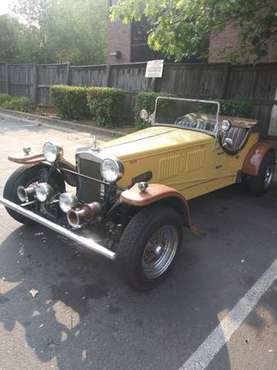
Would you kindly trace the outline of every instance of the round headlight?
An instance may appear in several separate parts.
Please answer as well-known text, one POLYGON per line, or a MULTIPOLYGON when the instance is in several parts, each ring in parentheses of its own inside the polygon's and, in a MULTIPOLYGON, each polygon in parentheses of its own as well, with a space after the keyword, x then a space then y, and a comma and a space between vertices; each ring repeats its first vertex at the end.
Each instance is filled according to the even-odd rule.
POLYGON ((221 127, 222 131, 226 132, 229 131, 230 127, 231 129, 231 125, 230 121, 226 120, 223 120, 221 124, 221 127))
POLYGON ((67 213, 78 204, 78 201, 76 196, 69 193, 62 193, 59 198, 59 205, 61 209, 64 213, 67 213))
POLYGON ((110 183, 113 183, 117 181, 123 174, 123 167, 121 163, 116 160, 108 158, 104 160, 101 165, 101 172, 102 178, 106 181, 110 183))
POLYGON ((49 184, 45 183, 40 183, 36 186, 35 191, 36 197, 40 202, 44 202, 48 200, 53 193, 53 189, 52 188, 49 184))
POLYGON ((149 119, 149 113, 146 111, 148 110, 142 109, 139 114, 140 118, 144 121, 148 121, 149 119))
POLYGON ((55 162, 62 157, 63 153, 63 152, 62 148, 50 142, 48 142, 44 144, 43 149, 43 153, 45 158, 48 162, 53 163, 55 162))

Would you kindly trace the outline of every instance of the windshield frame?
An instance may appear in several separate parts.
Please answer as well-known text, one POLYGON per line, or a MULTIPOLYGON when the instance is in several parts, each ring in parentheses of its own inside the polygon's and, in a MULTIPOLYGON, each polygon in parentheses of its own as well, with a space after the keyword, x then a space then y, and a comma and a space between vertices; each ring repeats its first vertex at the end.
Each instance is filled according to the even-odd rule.
POLYGON ((154 111, 152 115, 152 121, 151 125, 154 126, 163 126, 179 128, 181 129, 195 131, 207 134, 216 137, 218 132, 219 124, 220 103, 219 101, 211 100, 186 98, 174 97, 158 96, 156 99, 155 103, 155 107, 154 111), (166 100, 183 101, 214 104, 217 105, 217 110, 215 118, 216 119, 216 123, 213 131, 208 131, 206 130, 189 127, 181 127, 173 124, 165 123, 157 123, 156 120, 157 107, 159 99, 160 100, 166 100))

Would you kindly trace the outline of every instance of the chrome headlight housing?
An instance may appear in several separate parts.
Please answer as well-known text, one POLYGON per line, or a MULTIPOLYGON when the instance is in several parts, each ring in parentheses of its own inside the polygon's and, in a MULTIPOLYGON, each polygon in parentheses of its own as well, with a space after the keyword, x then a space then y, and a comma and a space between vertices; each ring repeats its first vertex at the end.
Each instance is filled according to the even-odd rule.
POLYGON ((102 177, 106 182, 110 183, 114 183, 120 179, 123 175, 124 168, 122 163, 116 159, 109 158, 105 158, 101 164, 101 165, 100 169, 102 177))
POLYGON ((35 191, 36 198, 43 203, 50 199, 51 197, 54 193, 53 188, 47 183, 40 183, 36 186, 35 191))
POLYGON ((59 205, 61 209, 64 213, 66 213, 68 212, 78 204, 78 200, 76 196, 69 193, 62 193, 59 198, 59 205))
POLYGON ((63 156, 63 150, 61 147, 50 142, 46 142, 43 147, 43 154, 46 160, 51 163, 55 163, 58 160, 63 156))

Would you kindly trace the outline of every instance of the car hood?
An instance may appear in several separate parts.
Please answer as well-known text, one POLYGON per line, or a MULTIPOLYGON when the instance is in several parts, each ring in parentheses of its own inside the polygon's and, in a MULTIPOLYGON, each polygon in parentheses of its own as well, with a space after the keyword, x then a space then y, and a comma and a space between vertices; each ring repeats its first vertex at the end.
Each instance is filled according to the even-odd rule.
POLYGON ((134 159, 144 158, 162 153, 168 152, 191 147, 197 145, 201 145, 209 143, 213 141, 213 137, 207 134, 190 130, 164 126, 154 126, 136 132, 107 142, 101 145, 100 148, 114 155, 118 158, 124 161, 134 159))

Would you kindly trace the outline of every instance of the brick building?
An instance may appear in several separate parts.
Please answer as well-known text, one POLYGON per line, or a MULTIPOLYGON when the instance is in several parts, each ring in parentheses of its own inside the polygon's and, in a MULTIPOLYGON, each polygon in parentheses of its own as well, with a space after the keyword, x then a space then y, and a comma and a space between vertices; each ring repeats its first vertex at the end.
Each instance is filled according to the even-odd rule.
MULTIPOLYGON (((109 21, 108 28, 108 53, 107 62, 111 64, 137 62, 144 61, 152 59, 160 58, 162 56, 157 53, 151 50, 147 45, 147 33, 148 27, 146 23, 144 22, 128 24, 129 25, 122 24, 119 20, 113 23, 109 21)), ((110 5, 113 5, 117 0, 110 0, 110 5)))
MULTIPOLYGON (((145 22, 128 24, 128 25, 123 24, 119 21, 113 23, 109 22, 108 27, 108 53, 107 62, 111 64, 115 64, 145 61, 152 59, 163 58, 161 54, 155 52, 149 49, 147 45, 147 31, 149 28, 145 22)), ((238 48, 238 30, 234 25, 228 24, 223 31, 211 34, 209 42, 207 43, 208 53, 208 63, 219 63, 232 61, 231 56, 239 51, 238 48)), ((259 61, 261 63, 266 63, 277 62, 277 35, 268 42, 268 55, 259 61)), ((238 59, 242 63, 252 63, 254 58, 246 53, 238 59)), ((108 4, 112 5, 118 0, 110 0, 108 4)), ((198 60, 190 60, 190 62, 196 61, 198 60)))
MULTIPOLYGON (((224 62, 232 60, 232 55, 238 54, 241 56, 237 59, 242 63, 251 63, 254 61, 254 57, 244 52, 244 54, 239 52, 238 45, 238 30, 232 23, 226 25, 225 29, 219 32, 214 33, 210 36, 209 51, 209 56, 208 61, 211 63, 217 63, 224 62)), ((268 53, 266 56, 259 60, 259 63, 268 63, 277 62, 277 34, 274 38, 273 36, 268 43, 268 53)))

